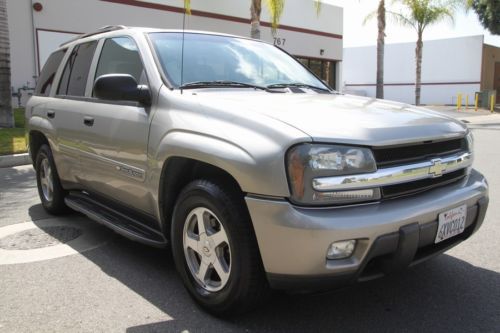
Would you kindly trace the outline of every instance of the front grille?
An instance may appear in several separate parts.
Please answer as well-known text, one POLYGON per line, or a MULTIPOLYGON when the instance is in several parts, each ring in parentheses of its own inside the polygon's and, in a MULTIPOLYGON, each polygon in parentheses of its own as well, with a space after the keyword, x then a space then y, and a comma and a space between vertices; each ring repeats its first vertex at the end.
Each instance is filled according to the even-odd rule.
POLYGON ((373 152, 377 165, 379 168, 406 164, 429 160, 430 159, 450 155, 467 150, 467 143, 465 138, 456 139, 434 142, 426 142, 388 148, 380 148, 374 147, 373 152))
POLYGON ((460 180, 466 176, 466 169, 462 169, 452 172, 448 173, 436 178, 431 178, 410 182, 400 184, 392 185, 385 186, 381 188, 383 198, 386 199, 408 195, 414 194, 428 190, 437 187, 443 186, 460 180))

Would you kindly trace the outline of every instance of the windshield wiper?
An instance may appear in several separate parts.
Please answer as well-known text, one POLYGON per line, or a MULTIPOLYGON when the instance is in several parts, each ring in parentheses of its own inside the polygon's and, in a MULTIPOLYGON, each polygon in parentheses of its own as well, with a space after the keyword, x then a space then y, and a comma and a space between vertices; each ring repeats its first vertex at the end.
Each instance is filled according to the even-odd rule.
POLYGON ((210 87, 244 87, 258 89, 262 90, 269 91, 269 89, 263 86, 262 86, 234 81, 222 80, 216 80, 212 81, 199 81, 187 83, 179 87, 181 89, 199 88, 210 87))
POLYGON ((303 83, 275 83, 277 84, 272 84, 267 86, 268 89, 281 88, 293 87, 304 88, 309 88, 315 90, 319 90, 332 93, 333 92, 329 89, 303 83))

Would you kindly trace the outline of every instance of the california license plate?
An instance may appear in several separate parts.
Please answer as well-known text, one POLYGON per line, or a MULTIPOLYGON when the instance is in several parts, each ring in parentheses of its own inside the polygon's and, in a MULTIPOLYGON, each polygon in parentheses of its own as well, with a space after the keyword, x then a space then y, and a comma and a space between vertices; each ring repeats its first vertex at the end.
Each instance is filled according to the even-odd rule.
POLYGON ((467 207, 468 206, 464 205, 439 214, 438 223, 438 228, 435 240, 435 243, 438 243, 463 232, 465 228, 465 225, 467 213, 467 207))

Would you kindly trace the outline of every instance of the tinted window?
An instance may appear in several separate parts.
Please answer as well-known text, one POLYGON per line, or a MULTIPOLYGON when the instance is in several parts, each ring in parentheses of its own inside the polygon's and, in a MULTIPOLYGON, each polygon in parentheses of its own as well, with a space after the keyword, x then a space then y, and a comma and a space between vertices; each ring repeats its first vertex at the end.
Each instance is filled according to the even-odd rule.
POLYGON ((142 63, 136 43, 131 38, 123 37, 119 37, 106 40, 102 50, 96 72, 95 78, 97 79, 99 76, 107 74, 128 74, 134 77, 138 83, 143 83, 144 80, 143 75, 144 72, 142 63))
POLYGON ((84 95, 89 71, 97 42, 93 41, 94 42, 84 43, 75 47, 66 64, 57 93, 59 95, 82 96, 84 95))
POLYGON ((67 50, 61 50, 55 52, 51 54, 45 64, 38 80, 37 85, 35 91, 35 95, 44 96, 48 96, 53 83, 54 78, 58 68, 66 51, 67 50))

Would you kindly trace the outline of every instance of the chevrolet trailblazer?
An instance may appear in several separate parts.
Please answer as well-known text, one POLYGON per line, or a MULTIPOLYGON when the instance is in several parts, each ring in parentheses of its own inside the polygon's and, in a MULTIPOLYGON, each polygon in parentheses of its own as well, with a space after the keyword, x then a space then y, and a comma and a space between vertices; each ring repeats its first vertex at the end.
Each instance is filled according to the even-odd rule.
POLYGON ((485 178, 473 168, 473 138, 466 125, 428 110, 394 102, 340 94, 332 90, 301 63, 281 49, 261 41, 215 33, 112 26, 84 35, 63 45, 48 58, 26 110, 30 153, 33 159, 41 202, 48 212, 59 215, 73 209, 129 238, 153 246, 171 248, 178 272, 191 296, 206 310, 220 315, 244 311, 260 301, 269 289, 312 291, 380 277, 416 264, 449 249, 472 235, 482 224, 488 204, 488 187, 485 178))

